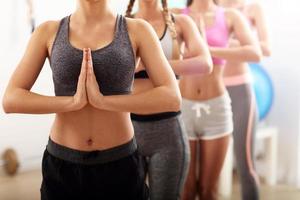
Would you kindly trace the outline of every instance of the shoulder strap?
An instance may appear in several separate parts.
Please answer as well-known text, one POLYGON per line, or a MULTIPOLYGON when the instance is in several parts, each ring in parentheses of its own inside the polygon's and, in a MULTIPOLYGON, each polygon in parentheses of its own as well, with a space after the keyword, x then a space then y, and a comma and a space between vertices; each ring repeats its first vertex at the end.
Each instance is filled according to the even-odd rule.
POLYGON ((184 8, 180 11, 182 11, 182 14, 184 14, 188 15, 190 12, 189 8, 187 7, 185 8, 184 8))

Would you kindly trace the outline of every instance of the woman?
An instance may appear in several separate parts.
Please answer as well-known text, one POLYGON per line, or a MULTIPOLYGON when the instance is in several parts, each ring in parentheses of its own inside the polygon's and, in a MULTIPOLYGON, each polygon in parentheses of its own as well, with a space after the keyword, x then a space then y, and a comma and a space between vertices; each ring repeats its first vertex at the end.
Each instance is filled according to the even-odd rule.
POLYGON ((144 199, 148 199, 147 188, 144 183, 144 176, 140 158, 137 153, 137 148, 129 112, 139 112, 144 113, 168 111, 178 111, 180 107, 180 93, 170 67, 159 46, 159 42, 151 26, 141 20, 127 19, 114 13, 111 9, 108 0, 95 1, 87 0, 78 0, 75 12, 70 16, 63 19, 59 22, 47 22, 38 27, 32 36, 24 56, 9 82, 3 102, 4 110, 8 113, 18 113, 39 114, 56 113, 55 121, 52 128, 48 145, 43 158, 43 180, 41 190, 42 199, 144 199), (55 89, 55 97, 44 96, 30 91, 40 72, 46 58, 50 61, 55 89), (140 94, 130 94, 135 66, 135 61, 139 56, 144 61, 154 87, 140 94))
MULTIPOLYGON (((242 200, 259 200, 259 181, 255 170, 253 156, 253 152, 255 140, 255 130, 257 119, 255 97, 251 84, 251 75, 249 70, 249 66, 247 62, 237 61, 232 60, 227 62, 224 74, 224 80, 228 91, 232 101, 233 110, 234 132, 233 130, 234 146, 238 171, 242 188, 242 200), (243 101, 240 100, 242 96, 243 101)), ((257 34, 261 50, 264 56, 270 56, 271 53, 267 28, 263 10, 259 3, 250 3, 246 4, 244 0, 220 0, 220 4, 224 6, 239 9, 246 17, 251 27, 252 31, 256 32, 257 34)), ((234 48, 240 45, 238 41, 233 37, 230 42, 230 46, 234 48)))
POLYGON ((207 41, 210 48, 210 52, 213 58, 214 68, 212 74, 204 76, 183 76, 180 83, 180 87, 183 98, 183 118, 190 138, 191 154, 191 162, 183 199, 194 200, 198 192, 200 199, 211 200, 217 199, 215 191, 219 175, 222 168, 227 149, 230 136, 233 130, 231 104, 230 99, 223 82, 223 73, 226 60, 234 60, 257 61, 261 58, 258 50, 247 26, 240 14, 234 10, 228 9, 223 9, 217 6, 213 0, 192 0, 187 3, 188 8, 174 11, 190 15, 198 25, 201 33, 206 36, 207 41), (227 48, 229 37, 234 33, 242 45, 234 49, 227 48), (198 180, 199 186, 196 185, 198 180))
MULTIPOLYGON (((188 141, 182 121, 180 112, 154 112, 150 115, 145 115, 139 112, 135 112, 131 116, 135 130, 139 151, 146 160, 146 169, 149 178, 150 196, 150 200, 173 200, 180 199, 180 195, 182 191, 187 173, 189 160, 189 152, 188 141)), ((169 61, 174 72, 177 76, 191 74, 209 73, 212 67, 211 60, 208 49, 198 33, 197 28, 193 22, 189 17, 182 15, 171 15, 168 9, 167 0, 158 1, 160 0, 142 0, 138 1, 139 5, 137 12, 133 15, 131 12, 135 2, 136 1, 130 0, 126 16, 144 19, 152 25, 158 36, 165 55, 169 61), (180 48, 185 47, 185 51, 189 53, 189 58, 185 59, 181 59, 180 48)), ((138 94, 154 87, 148 77, 148 73, 141 66, 135 75, 134 93, 138 94)))

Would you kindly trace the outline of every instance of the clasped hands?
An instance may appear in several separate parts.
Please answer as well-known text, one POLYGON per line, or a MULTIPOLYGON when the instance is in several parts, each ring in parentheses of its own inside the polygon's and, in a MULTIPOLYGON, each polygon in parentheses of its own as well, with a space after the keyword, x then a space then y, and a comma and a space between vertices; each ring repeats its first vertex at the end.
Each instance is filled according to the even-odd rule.
POLYGON ((94 73, 92 57, 90 48, 84 48, 83 52, 83 56, 80 74, 78 79, 77 88, 75 95, 74 95, 72 100, 73 110, 79 110, 83 108, 87 105, 89 104, 94 107, 97 108, 101 108, 103 97, 102 93, 100 91, 99 86, 94 73))

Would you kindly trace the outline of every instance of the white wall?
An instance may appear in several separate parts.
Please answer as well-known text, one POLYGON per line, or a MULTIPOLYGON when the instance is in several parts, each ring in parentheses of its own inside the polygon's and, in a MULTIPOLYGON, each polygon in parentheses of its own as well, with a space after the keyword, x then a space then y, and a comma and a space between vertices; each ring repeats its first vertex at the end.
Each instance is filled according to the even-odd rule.
MULTIPOLYGON (((21 162, 21 170, 29 169, 40 165, 40 159, 46 144, 50 127, 53 120, 53 115, 5 115, 0 108, 0 152, 2 153, 5 148, 12 147, 16 150, 21 160, 26 160, 25 162, 21 162)), ((30 27, 27 20, 27 17, 25 0, 14 0, 10 1, 1 2, 0 13, 1 27, 6 27, 1 29, 0 65, 0 98, 2 99, 4 89, 12 72, 23 54, 30 35, 30 27)), ((69 1, 55 1, 35 1, 35 5, 37 9, 38 23, 47 19, 56 19, 60 18, 66 14, 71 12, 72 8, 69 1)), ((38 80, 34 86, 34 91, 49 95, 53 95, 53 90, 51 76, 51 72, 47 63, 44 67, 38 80)))
MULTIPOLYGON (((296 0, 262 0, 266 6, 271 32, 273 47, 273 57, 263 62, 269 71, 274 81, 276 96, 273 109, 265 123, 278 126, 280 130, 279 139, 279 180, 282 182, 300 185, 300 129, 299 125, 300 119, 300 81, 298 77, 300 73, 300 66, 297 66, 299 55, 296 48, 300 46, 299 34, 300 36, 300 17, 299 13, 300 3, 296 0)), ((36 116, 24 115, 5 115, 0 108, 0 154, 6 148, 10 146, 14 147, 19 154, 20 158, 26 160, 22 164, 22 169, 28 169, 38 165, 47 140, 50 127, 53 119, 53 115, 40 115, 36 116), (37 158, 30 161, 28 158, 37 158)), ((3 92, 8 80, 18 61, 21 57, 24 51, 27 41, 30 36, 30 29, 26 19, 26 11, 25 0, 12 0, 1 2, 0 11, 0 45, 0 99, 2 99, 3 92)), ((38 23, 51 19, 59 19, 71 13, 75 6, 75 0, 71 1, 53 0, 35 0, 36 15, 38 23)), ((53 95, 53 89, 50 69, 48 63, 44 67, 38 80, 34 87, 34 91, 44 94, 53 95)), ((126 0, 110 0, 118 12, 122 12, 126 7, 126 0)))
POLYGON ((278 126, 280 130, 279 137, 279 158, 278 162, 279 168, 279 181, 291 184, 296 184, 300 185, 300 128, 299 124, 300 118, 300 78, 299 80, 300 71, 298 59, 300 55, 298 49, 300 42, 299 38, 300 30, 299 26, 300 20, 299 10, 300 6, 300 2, 296 0, 263 0, 266 10, 271 34, 273 50, 273 54, 271 58, 264 61, 264 66, 266 66, 270 73, 274 81, 275 91, 275 99, 274 106, 267 120, 267 123, 278 126))

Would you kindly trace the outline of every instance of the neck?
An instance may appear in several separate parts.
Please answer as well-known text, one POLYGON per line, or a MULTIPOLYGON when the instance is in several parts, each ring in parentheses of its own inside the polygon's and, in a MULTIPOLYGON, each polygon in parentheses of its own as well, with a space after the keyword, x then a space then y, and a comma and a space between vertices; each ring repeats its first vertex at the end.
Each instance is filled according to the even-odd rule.
POLYGON ((139 9, 137 13, 137 15, 144 19, 152 19, 158 17, 158 16, 161 17, 161 13, 162 9, 160 4, 158 0, 148 1, 143 0, 139 0, 139 9))
POLYGON ((78 0, 77 7, 76 11, 75 11, 74 15, 79 17, 82 21, 98 21, 103 19, 108 16, 112 15, 113 13, 109 6, 108 0, 88 0, 90 1, 84 0, 78 0))
POLYGON ((192 4, 190 6, 191 10, 195 11, 196 12, 205 12, 210 10, 214 7, 216 6, 214 2, 211 0, 194 0, 192 4))

